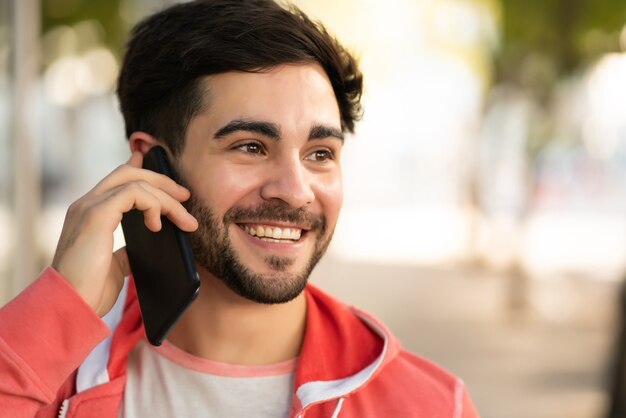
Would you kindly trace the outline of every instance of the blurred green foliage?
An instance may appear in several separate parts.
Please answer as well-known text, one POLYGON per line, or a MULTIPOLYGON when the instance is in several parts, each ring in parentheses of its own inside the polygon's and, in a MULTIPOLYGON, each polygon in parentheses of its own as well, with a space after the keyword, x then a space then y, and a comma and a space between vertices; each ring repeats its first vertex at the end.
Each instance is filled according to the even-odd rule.
POLYGON ((73 25, 86 20, 95 20, 99 22, 104 32, 104 43, 118 58, 121 55, 129 29, 127 24, 122 18, 120 9, 125 0, 41 0, 42 10, 42 34, 53 28, 60 25, 73 25))
POLYGON ((603 54, 620 50, 620 33, 626 22, 626 0, 501 0, 502 8, 502 37, 501 46, 495 58, 496 72, 496 82, 511 82, 539 93, 549 90, 558 79, 569 75, 583 68, 603 54))
MULTIPOLYGON (((531 127, 527 141, 527 156, 532 162, 547 145, 559 138, 554 132, 556 119, 552 117, 551 110, 559 82, 582 73, 605 53, 620 52, 620 35, 626 23, 626 0, 501 0, 501 46, 494 55, 495 84, 505 83, 515 85, 531 96, 546 111, 531 127)), ((575 135, 559 139, 573 143, 581 139, 575 135)))
MULTIPOLYGON (((502 36, 501 47, 495 57, 496 71, 496 82, 505 81, 513 82, 528 86, 529 78, 545 87, 558 78, 578 69, 584 64, 592 61, 603 53, 619 50, 619 34, 626 22, 626 0, 500 0, 502 15, 502 36)), ((72 25, 85 20, 96 20, 102 25, 105 35, 105 43, 116 55, 120 55, 129 29, 128 25, 122 18, 120 11, 123 6, 133 0, 42 0, 42 27, 43 33, 58 25, 72 25)))

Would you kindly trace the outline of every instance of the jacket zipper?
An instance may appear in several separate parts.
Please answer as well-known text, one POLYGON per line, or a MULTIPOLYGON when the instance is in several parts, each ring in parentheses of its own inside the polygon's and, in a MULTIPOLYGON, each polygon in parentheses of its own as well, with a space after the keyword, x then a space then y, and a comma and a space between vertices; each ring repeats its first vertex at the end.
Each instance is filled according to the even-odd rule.
POLYGON ((336 407, 331 418, 337 418, 342 407, 343 403, 345 400, 345 398, 344 397, 340 397, 337 402, 336 407))
POLYGON ((62 403, 58 414, 58 418, 65 418, 67 414, 69 406, 69 399, 65 399, 62 403))

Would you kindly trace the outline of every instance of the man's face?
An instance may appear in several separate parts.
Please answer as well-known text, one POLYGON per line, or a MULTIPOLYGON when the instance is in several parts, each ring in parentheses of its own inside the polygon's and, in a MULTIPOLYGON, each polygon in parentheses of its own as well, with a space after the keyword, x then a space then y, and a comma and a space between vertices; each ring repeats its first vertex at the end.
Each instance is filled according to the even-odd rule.
POLYGON ((199 268, 222 280, 239 295, 261 303, 280 303, 293 299, 302 291, 311 271, 328 246, 334 230, 342 201, 342 186, 339 159, 343 143, 339 110, 332 87, 324 71, 317 64, 279 66, 263 73, 245 73, 233 72, 210 76, 205 79, 207 110, 192 119, 187 130, 185 146, 177 162, 178 170, 193 194, 187 206, 200 223, 198 231, 192 235, 192 245, 199 268))

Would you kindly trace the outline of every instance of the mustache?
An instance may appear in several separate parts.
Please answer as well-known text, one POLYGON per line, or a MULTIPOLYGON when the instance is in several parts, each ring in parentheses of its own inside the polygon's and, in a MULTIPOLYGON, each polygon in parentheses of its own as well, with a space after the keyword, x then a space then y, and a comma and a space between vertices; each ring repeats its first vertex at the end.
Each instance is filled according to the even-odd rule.
POLYGON ((323 216, 313 214, 303 207, 293 209, 283 202, 279 201, 272 201, 270 202, 264 202, 252 207, 235 207, 228 210, 225 215, 223 220, 225 224, 229 223, 273 221, 294 223, 300 225, 309 230, 314 230, 323 233, 326 229, 326 222, 323 216))

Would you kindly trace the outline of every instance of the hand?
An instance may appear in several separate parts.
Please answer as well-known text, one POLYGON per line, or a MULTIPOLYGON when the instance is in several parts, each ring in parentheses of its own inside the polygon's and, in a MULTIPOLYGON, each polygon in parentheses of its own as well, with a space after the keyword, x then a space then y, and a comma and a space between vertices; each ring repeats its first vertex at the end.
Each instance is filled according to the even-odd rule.
POLYGON ((140 152, 134 152, 129 161, 113 171, 85 195, 72 204, 68 210, 52 264, 55 269, 68 281, 100 317, 106 314, 113 306, 122 288, 124 277, 130 273, 130 269, 125 247, 113 253, 113 233, 121 221, 123 213, 135 208, 144 212, 144 223, 150 230, 155 232, 161 229, 161 215, 165 215, 182 230, 189 232, 194 231, 198 225, 195 219, 180 203, 190 198, 190 192, 166 176, 141 168, 143 157, 140 152))

